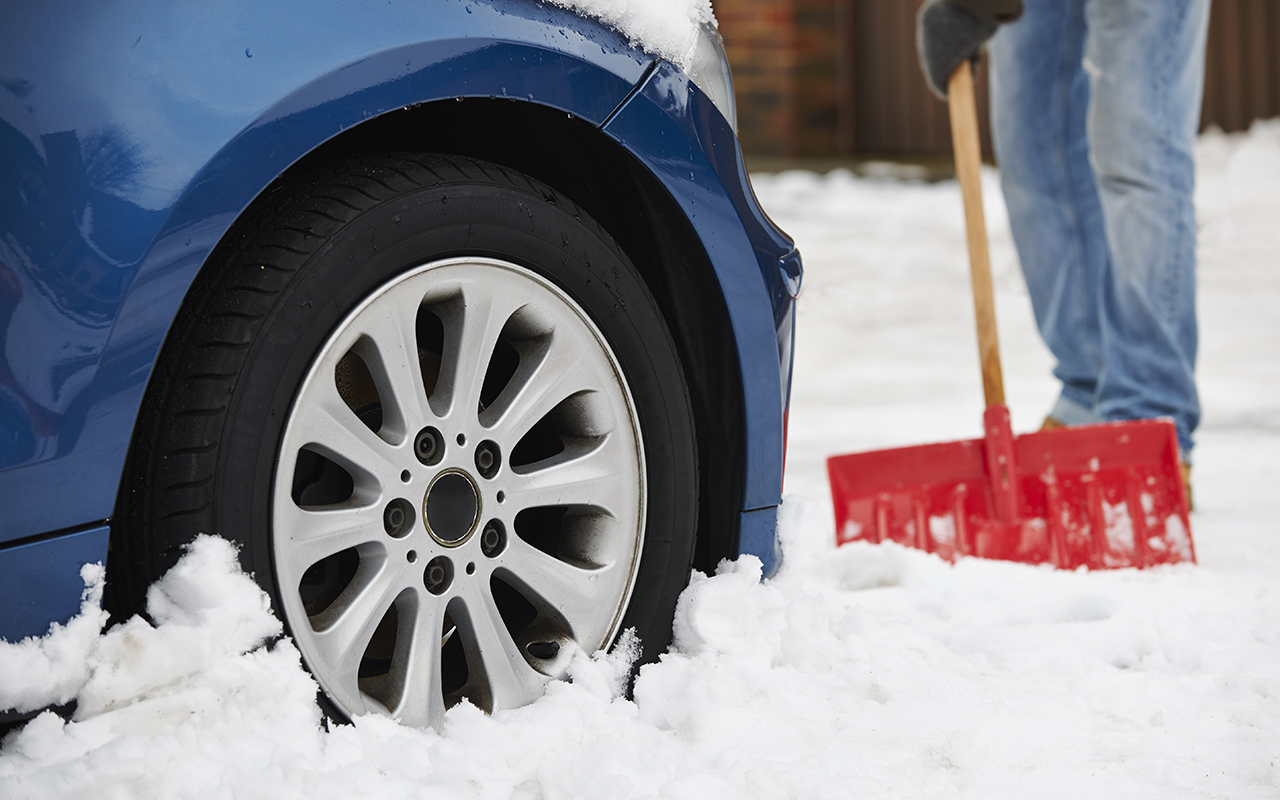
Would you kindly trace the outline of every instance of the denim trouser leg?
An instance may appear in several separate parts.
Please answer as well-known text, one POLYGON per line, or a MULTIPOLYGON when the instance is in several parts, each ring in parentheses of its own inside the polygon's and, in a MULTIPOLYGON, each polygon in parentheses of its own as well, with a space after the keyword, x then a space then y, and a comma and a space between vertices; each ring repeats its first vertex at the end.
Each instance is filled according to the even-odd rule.
POLYGON ((992 42, 992 112, 996 149, 1013 233, 1041 333, 1058 362, 1055 372, 1064 387, 1052 414, 1066 423, 1173 416, 1185 453, 1200 414, 1193 376, 1195 354, 1193 165, 1192 152, 1200 102, 1208 0, 1027 0, 1023 19, 1002 29, 992 42))

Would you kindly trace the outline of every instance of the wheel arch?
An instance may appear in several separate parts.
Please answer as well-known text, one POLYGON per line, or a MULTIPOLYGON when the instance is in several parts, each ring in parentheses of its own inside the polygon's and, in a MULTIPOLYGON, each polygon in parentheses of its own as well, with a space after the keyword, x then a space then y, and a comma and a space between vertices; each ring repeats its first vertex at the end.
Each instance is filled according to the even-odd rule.
MULTIPOLYGON (((472 98, 426 103, 389 112, 348 129, 305 154, 267 185, 226 229, 186 291, 217 263, 220 250, 233 246, 279 191, 320 165, 348 157, 403 150, 460 155, 487 160, 524 173, 554 188, 589 212, 631 258, 651 290, 673 336, 687 376, 698 435, 700 478, 700 520, 694 567, 710 572, 721 559, 737 556, 747 444, 741 371, 723 290, 703 246, 686 216, 664 187, 638 161, 590 121, 556 108, 522 100, 472 98)), ((111 536, 125 535, 122 514, 116 514, 111 536)))
MULTIPOLYGON (((58 53, 88 42, 102 52, 92 81, 74 81, 56 56, 24 66, 26 80, 86 111, 71 130, 34 130, 31 135, 54 136, 67 158, 48 162, 33 149, 23 164, 42 179, 69 173, 19 230, 52 241, 31 269, 89 276, 95 295, 79 291, 27 291, 36 310, 70 330, 78 354, 76 379, 59 391, 59 416, 46 415, 48 447, 30 449, 0 474, 0 491, 30 498, 0 518, 0 540, 57 534, 111 519, 120 491, 120 478, 155 360, 192 282, 217 245, 262 191, 306 154, 372 118, 427 101, 513 96, 600 124, 628 95, 652 61, 615 31, 571 11, 514 0, 489 0, 472 8, 446 1, 355 10, 335 0, 308 4, 305 26, 268 27, 264 19, 297 13, 292 1, 263 10, 234 2, 253 18, 253 47, 245 47, 245 29, 217 24, 197 35, 198 46, 184 47, 170 29, 183 13, 147 14, 146 2, 109 19, 142 44, 121 54, 111 38, 82 25, 70 25, 47 52, 58 53), (77 185, 91 180, 78 141, 108 127, 136 154, 132 183, 113 194, 98 191, 87 206, 77 185), (72 497, 56 488, 70 479, 79 485, 72 497)), ((59 340, 44 336, 41 360, 57 360, 59 340)), ((22 424, 44 423, 27 411, 22 424)))

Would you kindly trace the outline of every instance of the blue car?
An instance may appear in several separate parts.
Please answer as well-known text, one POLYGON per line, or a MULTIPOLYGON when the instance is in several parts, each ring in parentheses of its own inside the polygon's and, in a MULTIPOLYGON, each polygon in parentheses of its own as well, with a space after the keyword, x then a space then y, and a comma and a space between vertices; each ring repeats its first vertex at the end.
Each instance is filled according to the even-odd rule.
POLYGON ((195 2, 188 0, 51 0, 6 8, 0 52, 0 638, 40 635, 78 611, 83 563, 106 562, 106 605, 116 619, 144 611, 145 590, 203 533, 231 539, 323 690, 322 704, 336 719, 372 712, 427 726, 463 697, 487 711, 526 704, 565 672, 574 652, 605 647, 633 628, 649 661, 669 645, 674 605, 693 567, 710 571, 720 559, 753 553, 774 570, 799 254, 756 204, 736 139, 732 89, 719 35, 704 24, 686 59, 658 58, 607 25, 534 0, 195 2))

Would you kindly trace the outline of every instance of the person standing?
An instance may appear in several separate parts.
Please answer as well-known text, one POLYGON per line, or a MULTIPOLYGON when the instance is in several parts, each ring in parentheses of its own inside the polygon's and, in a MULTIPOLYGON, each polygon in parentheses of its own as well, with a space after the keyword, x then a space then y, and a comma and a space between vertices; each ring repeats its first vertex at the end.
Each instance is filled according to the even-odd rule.
POLYGON ((1058 362, 1053 372, 1063 387, 1045 422, 1044 429, 1104 421, 1170 417, 1175 421, 1186 480, 1200 409, 1194 374, 1196 354, 1194 170, 1193 151, 1202 95, 1209 0, 927 0, 917 18, 917 45, 926 79, 934 93, 945 98, 948 75, 990 40, 992 125, 995 151, 1013 236, 1041 335, 1058 362))

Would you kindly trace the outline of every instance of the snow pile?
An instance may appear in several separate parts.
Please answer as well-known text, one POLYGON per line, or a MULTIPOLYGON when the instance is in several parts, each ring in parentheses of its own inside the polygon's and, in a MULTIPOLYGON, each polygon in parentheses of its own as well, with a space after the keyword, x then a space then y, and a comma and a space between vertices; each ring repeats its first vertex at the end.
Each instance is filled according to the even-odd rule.
POLYGON ((549 0, 554 4, 599 20, 621 32, 633 44, 650 53, 666 59, 683 69, 688 68, 700 25, 716 25, 710 0, 549 0))
POLYGON ((156 626, 137 616, 104 635, 92 657, 92 675, 79 695, 77 717, 84 718, 163 693, 191 676, 197 676, 258 647, 262 642, 281 633, 282 625, 271 612, 268 599, 255 583, 240 571, 233 547, 224 539, 199 536, 179 563, 147 591, 147 611, 156 626))
POLYGON ((66 625, 55 624, 47 635, 39 639, 31 638, 15 643, 0 640, 0 708, 26 712, 52 705, 64 704, 76 695, 89 678, 89 659, 98 643, 98 637, 107 620, 107 614, 101 608, 104 569, 99 564, 83 566, 80 575, 87 585, 82 597, 81 612, 66 625))
MULTIPOLYGON (((315 705, 316 685, 302 669, 298 652, 286 642, 270 650, 258 646, 282 631, 258 586, 240 571, 233 547, 223 539, 200 536, 175 568, 149 589, 146 606, 155 626, 137 616, 94 639, 78 662, 86 668, 77 685, 75 722, 67 723, 48 711, 6 739, 0 759, 0 798, 103 797, 209 797, 226 795, 221 774, 234 769, 254 778, 277 762, 290 763, 299 752, 317 753, 320 745, 319 712, 315 705)), ((105 617, 95 608, 101 585, 96 571, 91 574, 95 603, 67 626, 69 630, 87 620, 101 628, 105 617)), ((0 650, 0 674, 8 685, 11 664, 0 650)), ((60 636, 56 629, 45 640, 60 636)))
MULTIPOLYGON (((748 556, 694 580, 679 602, 672 651, 639 672, 632 702, 619 696, 633 647, 611 656, 577 654, 571 677, 528 707, 489 717, 466 705, 448 711, 442 732, 409 730, 378 716, 324 729, 314 703, 316 689, 287 638, 261 648, 278 630, 259 591, 238 571, 229 545, 204 539, 150 597, 154 628, 138 621, 85 639, 90 669, 72 723, 45 713, 0 745, 0 797, 7 798, 649 798, 897 798, 1276 797, 1280 791, 1280 507, 1280 370, 1280 272, 1274 266, 1275 185, 1280 185, 1280 128, 1272 122, 1244 136, 1207 135, 1201 145, 1201 306, 1205 419, 1197 452, 1194 533, 1200 565, 1092 573, 969 559, 953 564, 900 546, 857 544, 835 549, 822 459, 831 453, 978 436, 982 404, 968 293, 959 192, 955 186, 794 173, 759 177, 756 190, 773 217, 797 236, 809 270, 800 317, 780 574, 761 583, 759 562, 748 556)), ((991 174, 987 186, 1006 377, 1016 427, 1033 428, 1054 398, 1049 359, 1035 334, 991 174)), ((100 627, 91 602, 82 620, 100 627)))
POLYGON ((138 616, 100 636, 108 616, 101 608, 103 573, 101 565, 86 565, 80 572, 86 584, 81 613, 64 626, 55 624, 46 637, 14 643, 0 641, 0 708, 25 712, 78 699, 78 717, 90 717, 114 706, 127 704, 230 658, 251 650, 282 631, 281 623, 271 614, 268 599, 250 578, 240 572, 232 545, 217 537, 199 537, 178 565, 147 591, 147 612, 157 623, 156 628, 138 616))

